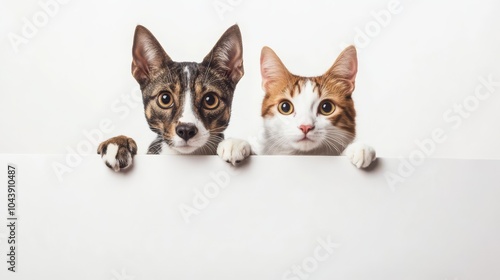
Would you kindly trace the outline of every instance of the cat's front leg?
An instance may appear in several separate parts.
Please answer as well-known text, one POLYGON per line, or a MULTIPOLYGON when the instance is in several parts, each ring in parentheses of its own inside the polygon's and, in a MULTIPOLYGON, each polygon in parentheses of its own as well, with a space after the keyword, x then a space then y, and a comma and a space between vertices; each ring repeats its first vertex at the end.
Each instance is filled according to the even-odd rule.
POLYGON ((217 150, 217 154, 225 161, 234 165, 236 165, 251 155, 252 151, 250 144, 245 140, 229 138, 219 143, 217 150))
POLYGON ((97 153, 101 155, 101 157, 107 166, 117 172, 129 168, 132 164, 133 158, 137 153, 137 146, 134 140, 126 136, 121 135, 110 139, 101 143, 98 148, 97 153))
POLYGON ((363 143, 357 142, 353 142, 345 149, 344 153, 357 168, 365 168, 369 166, 376 158, 376 153, 374 149, 370 146, 363 143))

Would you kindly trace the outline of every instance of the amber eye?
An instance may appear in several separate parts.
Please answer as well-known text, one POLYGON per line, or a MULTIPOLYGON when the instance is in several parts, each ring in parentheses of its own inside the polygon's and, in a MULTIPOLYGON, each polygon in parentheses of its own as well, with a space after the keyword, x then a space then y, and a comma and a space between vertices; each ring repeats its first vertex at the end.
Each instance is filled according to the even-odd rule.
POLYGON ((216 93, 210 92, 203 96, 203 101, 202 99, 203 105, 203 107, 207 109, 212 110, 218 107, 220 102, 220 100, 216 93))
POLYGON ((164 109, 167 109, 173 106, 174 102, 174 100, 172 94, 164 91, 159 94, 157 102, 160 107, 164 109))
POLYGON ((332 101, 326 100, 322 102, 321 102, 319 106, 319 112, 323 115, 327 116, 332 114, 335 110, 336 107, 335 106, 332 101))
POLYGON ((278 106, 278 110, 281 114, 285 115, 289 115, 289 114, 293 113, 294 109, 294 108, 291 102, 289 101, 281 101, 278 106))

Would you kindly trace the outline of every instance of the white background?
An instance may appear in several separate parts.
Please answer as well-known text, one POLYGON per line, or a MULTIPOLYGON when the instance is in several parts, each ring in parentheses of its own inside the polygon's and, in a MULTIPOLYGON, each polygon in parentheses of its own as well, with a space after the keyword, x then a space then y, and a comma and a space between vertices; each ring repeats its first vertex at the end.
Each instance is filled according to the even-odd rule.
POLYGON ((331 237, 341 245, 315 272, 311 279, 385 279, 430 280, 499 279, 499 221, 498 161, 433 159, 409 167, 407 161, 382 158, 371 173, 356 169, 343 157, 256 157, 231 176, 231 183, 187 226, 178 211, 179 203, 189 203, 197 191, 213 181, 209 173, 233 169, 215 157, 189 157, 137 156, 131 173, 117 174, 105 167, 97 154, 79 160, 64 154, 85 146, 87 131, 98 132, 99 124, 108 120, 114 128, 101 138, 124 134, 136 139, 142 154, 155 135, 148 129, 140 101, 127 105, 123 98, 136 99, 137 84, 130 73, 132 35, 137 23, 149 28, 175 61, 201 61, 224 31, 235 22, 240 25, 244 45, 245 75, 237 87, 231 124, 225 135, 246 138, 259 132, 262 91, 260 87, 259 57, 262 46, 271 46, 293 73, 317 76, 329 68, 341 50, 341 44, 357 43, 360 68, 354 97, 358 114, 358 138, 374 146, 381 157, 408 156, 419 148, 414 142, 428 137, 439 128, 447 140, 435 144, 431 157, 500 159, 499 139, 500 87, 495 87, 489 97, 481 101, 456 128, 442 116, 466 100, 472 102, 481 77, 500 82, 500 5, 497 1, 400 1, 402 10, 382 26, 374 19, 391 1, 157 1, 90 1, 72 0, 63 5, 21 45, 14 47, 8 38, 21 35, 26 22, 44 13, 38 1, 0 1, 0 154, 0 167, 12 162, 19 165, 19 275, 7 274, 4 261, 6 248, 6 191, 0 192, 0 230, 1 276, 10 279, 127 279, 124 274, 140 279, 233 279, 280 279, 287 270, 311 256, 319 238, 331 237), (63 183, 58 178, 54 163, 69 165, 71 170, 63 173, 63 183), (220 14, 213 6, 228 2, 232 10, 220 14), (392 190, 386 172, 402 178, 392 190), (359 34, 369 28, 373 31, 368 39, 359 41, 359 34), (16 153, 51 153, 60 155, 20 155, 16 153))
POLYGON ((231 123, 226 136, 247 138, 257 134, 260 126, 260 107, 263 93, 260 87, 259 57, 262 46, 267 45, 273 48, 292 72, 304 75, 319 75, 329 68, 341 50, 341 45, 356 43, 358 48, 359 70, 354 98, 358 114, 358 139, 374 146, 380 156, 407 156, 417 147, 414 141, 429 137, 434 129, 442 128, 447 140, 438 145, 431 157, 500 159, 500 149, 495 148, 500 140, 498 121, 500 114, 500 86, 487 98, 474 104, 472 97, 481 77, 492 75, 493 80, 500 81, 500 22, 498 1, 401 1, 397 11, 383 26, 375 20, 375 15, 386 9, 391 1, 249 1, 245 0, 191 1, 72 1, 61 4, 43 25, 43 9, 37 1, 0 1, 0 134, 0 153, 65 153, 76 150, 78 144, 85 140, 84 131, 96 130, 103 119, 110 119, 113 130, 103 134, 103 138, 124 134, 138 140, 140 154, 144 152, 155 135, 148 129, 140 102, 126 105, 121 97, 136 94, 137 84, 130 73, 132 36, 136 25, 142 24, 152 31, 172 58, 177 61, 201 61, 225 30, 234 23, 239 23, 243 37, 245 75, 237 87, 231 123), (474 110, 459 124, 443 120, 443 114, 467 100, 474 110), (25 42, 14 47, 10 39, 14 34, 21 36, 27 20, 40 26, 25 42), (222 3, 231 9, 219 13, 215 6, 222 3), (360 31, 368 35, 368 39, 358 39, 360 31), (131 108, 130 113, 116 110, 131 108))

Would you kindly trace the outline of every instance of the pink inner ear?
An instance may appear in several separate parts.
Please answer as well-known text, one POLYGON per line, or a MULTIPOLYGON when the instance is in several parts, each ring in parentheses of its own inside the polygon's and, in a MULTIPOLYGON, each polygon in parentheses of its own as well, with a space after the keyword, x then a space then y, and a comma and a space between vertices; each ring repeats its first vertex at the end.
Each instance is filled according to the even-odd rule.
POLYGON ((244 74, 243 64, 243 60, 242 59, 238 59, 234 65, 231 74, 231 79, 236 83, 239 81, 244 74))
POLYGON ((141 59, 136 58, 136 56, 134 56, 134 58, 132 62, 132 74, 133 76, 139 83, 140 84, 144 83, 147 80, 148 76, 148 72, 147 67, 143 62, 141 59))
POLYGON ((242 55, 243 51, 240 32, 238 26, 234 25, 227 30, 226 31, 217 42, 210 52, 205 57, 202 63, 220 71, 222 71, 231 78, 232 82, 236 85, 242 77, 244 73, 243 60, 242 55))
POLYGON ((132 66, 132 74, 141 85, 147 82, 151 74, 163 67, 166 62, 170 60, 169 56, 165 52, 159 43, 149 30, 142 26, 137 26, 134 36, 134 40, 132 52, 133 57, 132 66))
POLYGON ((261 68, 262 86, 264 90, 268 89, 268 88, 272 83, 284 78, 287 72, 286 68, 282 63, 277 55, 269 47, 265 47, 262 49, 260 61, 261 68))
POLYGON ((345 54, 345 59, 348 60, 349 67, 348 68, 348 79, 354 82, 354 80, 356 76, 358 68, 357 55, 356 49, 354 47, 350 47, 345 54))
POLYGON ((242 55, 242 51, 240 47, 238 47, 238 44, 235 44, 230 51, 231 52, 228 56, 231 60, 228 62, 229 74, 234 83, 237 83, 241 78, 244 74, 243 63, 242 55))
POLYGON ((352 81, 354 81, 357 73, 357 61, 355 57, 354 59, 350 59, 348 62, 348 66, 349 65, 346 70, 346 78, 352 81))
POLYGON ((268 61, 262 58, 261 63, 261 70, 262 82, 262 86, 265 90, 271 82, 278 80, 277 79, 276 70, 274 69, 275 65, 273 65, 268 61))
POLYGON ((339 56, 332 67, 328 72, 334 77, 340 77, 348 80, 354 82, 357 73, 358 67, 356 50, 352 45, 343 51, 339 56))
POLYGON ((144 56, 142 50, 136 49, 135 51, 134 49, 133 64, 133 75, 146 76, 148 75, 149 71, 148 64, 147 66, 147 61, 144 56))

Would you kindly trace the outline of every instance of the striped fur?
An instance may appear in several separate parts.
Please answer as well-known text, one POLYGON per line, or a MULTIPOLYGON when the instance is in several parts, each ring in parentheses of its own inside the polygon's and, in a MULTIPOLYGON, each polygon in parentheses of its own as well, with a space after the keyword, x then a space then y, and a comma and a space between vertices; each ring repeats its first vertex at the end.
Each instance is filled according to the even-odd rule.
POLYGON ((330 69, 323 76, 311 77, 303 77, 290 73, 275 53, 268 47, 263 48, 261 56, 261 63, 262 85, 266 95, 263 100, 261 113, 264 120, 265 133, 260 149, 260 153, 265 154, 328 154, 339 155, 355 137, 355 121, 356 113, 351 96, 355 87, 355 79, 357 71, 357 60, 355 47, 351 46, 343 51, 330 69), (326 116, 319 113, 319 105, 328 100, 334 104, 335 110, 332 114, 326 116), (294 107, 293 113, 287 115, 281 114, 278 108, 283 101, 289 101, 294 107), (305 132, 301 130, 301 126, 311 127, 305 132))
MULTIPOLYGON (((175 62, 167 54, 151 32, 144 27, 139 25, 135 30, 133 48, 132 74, 139 84, 142 92, 145 115, 150 129, 158 135, 148 148, 148 154, 215 154, 219 143, 224 139, 224 131, 230 122, 232 100, 235 89, 238 82, 244 74, 242 54, 242 45, 241 34, 238 26, 234 25, 225 32, 201 63, 189 62, 175 62)), ((104 142, 99 146, 98 151, 108 167, 118 171, 128 168, 132 163, 132 159, 136 152, 137 148, 134 140, 125 136, 117 136, 104 142)))
POLYGON ((157 139, 149 146, 148 153, 157 154, 164 152, 199 154, 215 154, 218 143, 224 138, 223 132, 229 124, 233 96, 236 85, 243 74, 241 35, 238 26, 234 25, 225 32, 212 50, 201 63, 189 62, 173 62, 149 31, 143 27, 138 27, 134 44, 134 60, 132 66, 132 73, 142 88, 145 115, 151 130, 157 134, 157 139), (188 121, 196 125, 198 133, 194 138, 186 141, 176 135, 177 126, 184 123, 182 118, 187 114, 193 115, 194 119, 188 121), (209 110, 203 106, 203 99, 207 93, 215 94, 219 100, 219 107, 209 110), (158 96, 166 92, 170 93, 174 100, 172 108, 164 109, 158 103, 158 96), (188 145, 192 142, 191 148, 186 148, 182 145, 188 145), (191 103, 186 105, 187 99, 191 103))
POLYGON ((265 92, 261 113, 263 118, 264 128, 263 133, 249 142, 239 139, 227 139, 220 143, 217 152, 222 159, 234 165, 240 163, 252 154, 263 155, 271 155, 275 154, 286 155, 346 155, 350 162, 358 168, 367 168, 376 158, 376 152, 371 146, 358 142, 353 142, 356 131, 356 113, 353 101, 351 97, 355 87, 355 79, 357 72, 357 57, 355 48, 351 45, 342 52, 332 66, 325 74, 315 77, 306 77, 295 75, 289 72, 276 54, 268 47, 262 48, 261 62, 262 86, 265 92))

